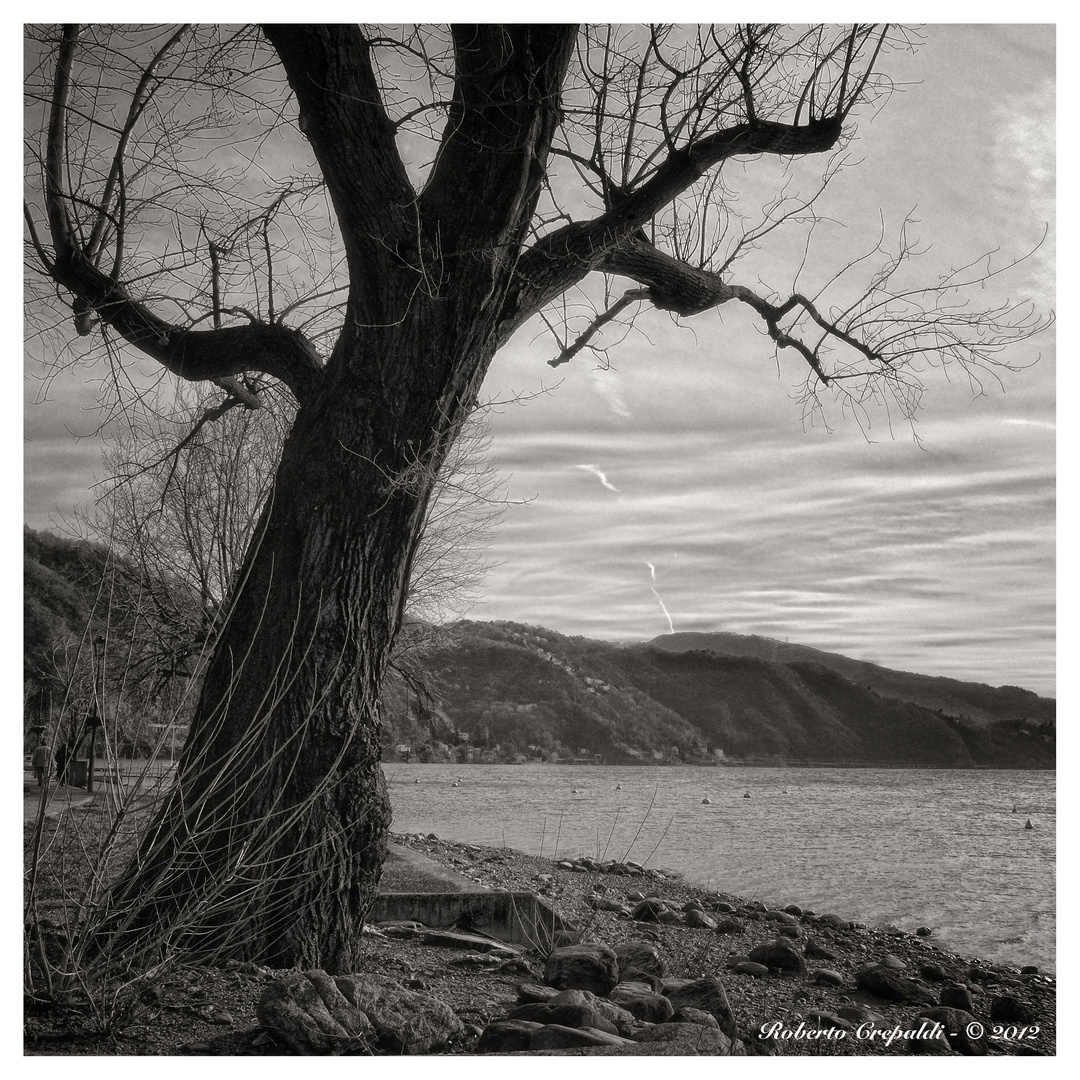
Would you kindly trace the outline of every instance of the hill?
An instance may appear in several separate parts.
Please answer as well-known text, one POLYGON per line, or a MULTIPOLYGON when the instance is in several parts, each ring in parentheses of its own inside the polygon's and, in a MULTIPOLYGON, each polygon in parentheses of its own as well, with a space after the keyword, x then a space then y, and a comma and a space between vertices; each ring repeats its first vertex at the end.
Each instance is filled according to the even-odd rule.
MULTIPOLYGON (((765 659, 753 653, 762 646, 751 641, 739 656, 712 650, 659 648, 657 643, 611 644, 512 623, 458 623, 452 644, 435 650, 429 661, 432 697, 425 707, 441 731, 452 731, 457 742, 474 747, 473 756, 501 760, 559 758, 597 759, 611 763, 740 761, 790 763, 1029 767, 1053 766, 1055 753, 1054 702, 1014 688, 999 689, 873 668, 877 686, 854 660, 857 682, 837 670, 841 656, 833 664, 805 658, 810 649, 789 660, 765 659), (951 714, 933 700, 956 702, 977 713, 951 714), (948 683, 937 699, 929 696, 928 685, 948 683)), ((432 743, 427 753, 445 753, 432 743)))
POLYGON ((838 673, 851 682, 868 688, 883 696, 920 705, 979 724, 1023 716, 1036 722, 1055 722, 1056 702, 1015 686, 992 687, 988 685, 894 670, 810 647, 753 635, 684 632, 657 637, 648 643, 652 648, 677 653, 699 651, 732 657, 748 657, 785 663, 807 663, 820 665, 838 673))

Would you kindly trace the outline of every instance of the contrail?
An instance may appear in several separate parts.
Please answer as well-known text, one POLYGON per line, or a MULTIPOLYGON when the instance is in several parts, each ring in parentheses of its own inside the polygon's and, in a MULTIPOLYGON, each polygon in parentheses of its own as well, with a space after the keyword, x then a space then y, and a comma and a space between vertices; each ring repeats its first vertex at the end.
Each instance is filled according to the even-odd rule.
POLYGON ((619 489, 609 482, 604 472, 592 463, 574 466, 580 469, 588 471, 594 474, 600 481, 604 487, 613 492, 619 493, 619 489))
MULTIPOLYGON (((669 632, 674 633, 673 621, 663 601, 655 588, 655 585, 649 587, 656 598, 669 624, 669 632)), ((644 560, 650 571, 651 579, 655 583, 656 579, 655 567, 650 561, 644 560)))

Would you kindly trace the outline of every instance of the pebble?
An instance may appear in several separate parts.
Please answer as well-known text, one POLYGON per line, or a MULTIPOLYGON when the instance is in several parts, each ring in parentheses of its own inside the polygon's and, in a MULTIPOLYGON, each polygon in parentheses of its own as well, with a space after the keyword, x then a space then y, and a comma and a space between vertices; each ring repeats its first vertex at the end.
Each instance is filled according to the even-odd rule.
POLYGON ((768 976, 769 970, 764 964, 753 962, 747 959, 739 962, 735 964, 732 970, 738 974, 743 974, 759 978, 768 976))
POLYGON ((838 986, 843 986, 845 981, 841 974, 831 969, 822 968, 814 971, 813 976, 817 983, 823 985, 838 986))

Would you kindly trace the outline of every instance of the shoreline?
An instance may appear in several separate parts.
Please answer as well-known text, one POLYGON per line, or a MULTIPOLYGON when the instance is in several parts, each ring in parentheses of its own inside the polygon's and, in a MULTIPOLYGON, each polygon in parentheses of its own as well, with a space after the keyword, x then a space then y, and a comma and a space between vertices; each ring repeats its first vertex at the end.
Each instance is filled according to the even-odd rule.
POLYGON ((712 761, 628 761, 610 762, 571 758, 554 760, 532 759, 524 761, 497 760, 459 760, 451 757, 441 760, 425 761, 394 757, 382 759, 383 771, 396 765, 446 767, 537 766, 570 767, 579 766, 617 769, 646 768, 687 768, 724 769, 728 768, 809 769, 921 770, 961 772, 1012 772, 1056 772, 1058 763, 1032 764, 958 764, 862 761, 819 761, 803 760, 778 762, 761 759, 712 761))
MULTIPOLYGON (((1056 977, 946 951, 928 937, 850 922, 840 915, 779 908, 688 883, 674 873, 584 859, 556 861, 510 849, 446 841, 432 834, 394 834, 379 892, 440 893, 485 889, 535 893, 577 930, 573 937, 592 949, 650 954, 654 974, 635 974, 593 1006, 620 1013, 616 1005, 663 998, 671 1019, 671 1001, 691 1002, 669 1022, 650 1022, 635 1015, 613 1035, 537 1023, 506 1019, 513 1014, 554 1008, 547 951, 502 945, 475 933, 451 933, 409 923, 367 925, 355 979, 390 982, 417 1013, 434 1007, 450 1018, 453 1034, 443 1044, 410 1052, 469 1057, 492 1053, 638 1055, 896 1056, 914 1053, 1045 1056, 1056 1055, 1056 977), (983 1036, 945 1040, 920 1013, 952 1016, 951 1029, 980 1028, 983 1036), (1014 1020, 996 1019, 1005 1006, 1014 1020), (705 1001, 687 998, 705 988, 705 1001), (527 1040, 543 1027, 535 1046, 527 1040)), ((291 1056, 298 1050, 267 1022, 261 1002, 305 976, 231 960, 217 966, 178 964, 154 982, 154 1005, 109 1034, 96 1033, 67 1010, 26 1016, 24 1054, 37 1055, 291 1056)))
POLYGON ((926 924, 945 948, 1014 965, 1037 964, 1045 970, 1055 971, 1054 838, 1055 772, 1024 770, 911 770, 646 768, 617 771, 600 768, 487 766, 474 769, 444 766, 386 768, 395 811, 394 831, 428 831, 469 844, 516 848, 532 855, 579 854, 628 857, 683 873, 694 886, 721 888, 739 897, 832 910, 871 925, 894 923, 909 931, 926 924), (1023 831, 1028 817, 1035 831, 1023 831))
MULTIPOLYGON (((646 870, 642 873, 605 872, 596 860, 554 860, 510 849, 447 841, 430 834, 403 834, 393 839, 478 886, 509 890, 533 888, 563 918, 585 929, 584 937, 614 945, 636 939, 654 940, 669 958, 675 975, 690 978, 710 971, 721 979, 741 1026, 748 1031, 779 1022, 787 1033, 816 1014, 836 1016, 836 1009, 865 1010, 890 1028, 912 1023, 922 1007, 938 1006, 942 999, 963 1002, 967 993, 973 1017, 998 1037, 986 1043, 989 1055, 1056 1053, 1056 976, 946 950, 929 937, 908 933, 891 926, 867 926, 831 913, 800 912, 790 904, 786 910, 690 883, 674 872, 646 870), (783 940, 787 932, 795 951, 805 956, 804 972, 772 970, 766 975, 735 970, 735 965, 760 946, 783 940), (860 986, 859 972, 885 959, 910 985, 903 987, 912 997, 900 1001, 860 986), (1039 1033, 1012 1040, 1003 1037, 1019 1026, 991 1021, 995 998, 1014 997, 1038 1022, 1039 1033), (670 912, 683 914, 669 922, 642 921, 627 913, 628 898, 638 893, 661 896, 670 912), (685 905, 698 903, 716 926, 686 926, 685 905), (818 971, 833 972, 840 979, 823 982, 818 971), (724 919, 738 926, 725 928, 724 919)), ((780 1042, 780 1053, 821 1053, 872 1054, 906 1052, 905 1048, 850 1040, 843 1046, 816 1047, 791 1035, 792 1043, 780 1042)), ((386 888, 394 889, 392 870, 386 888)))

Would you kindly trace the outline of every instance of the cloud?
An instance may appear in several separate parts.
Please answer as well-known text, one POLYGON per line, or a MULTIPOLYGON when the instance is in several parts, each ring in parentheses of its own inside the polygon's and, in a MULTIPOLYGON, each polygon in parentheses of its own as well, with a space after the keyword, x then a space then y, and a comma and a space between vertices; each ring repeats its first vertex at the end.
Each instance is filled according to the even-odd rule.
POLYGON ((575 465, 575 467, 592 473, 597 477, 605 488, 613 492, 618 493, 619 489, 609 482, 604 472, 595 465, 589 464, 575 465))
POLYGON ((623 419, 631 419, 633 414, 626 401, 619 382, 617 373, 609 368, 593 368, 590 372, 590 380, 595 391, 607 404, 613 414, 623 419))

